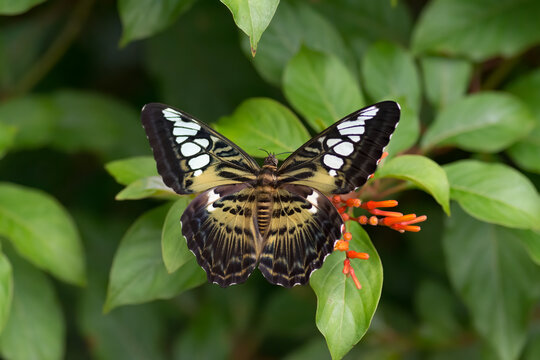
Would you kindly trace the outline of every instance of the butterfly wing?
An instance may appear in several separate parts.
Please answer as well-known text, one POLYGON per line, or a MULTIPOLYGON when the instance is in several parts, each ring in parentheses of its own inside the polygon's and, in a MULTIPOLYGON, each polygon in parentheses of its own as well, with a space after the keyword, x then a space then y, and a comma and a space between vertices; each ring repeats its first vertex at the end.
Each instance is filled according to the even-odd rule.
POLYGON ((254 189, 246 184, 234 184, 216 187, 206 191, 199 195, 188 205, 181 218, 182 232, 187 241, 188 247, 195 255, 200 266, 206 271, 208 280, 223 287, 244 282, 256 266, 257 255, 260 251, 260 237, 254 222, 255 205, 255 198, 254 189))
POLYGON ((267 234, 265 235, 264 244, 259 260, 259 268, 267 280, 274 284, 290 287, 307 283, 312 272, 321 267, 327 255, 332 252, 335 243, 341 236, 343 221, 337 210, 325 195, 312 188, 300 185, 285 185, 274 192, 272 216, 267 234))
POLYGON ((313 187, 325 193, 341 194, 350 192, 363 185, 371 174, 375 172, 379 160, 399 120, 400 110, 398 103, 390 101, 384 101, 354 112, 337 122, 302 146, 285 160, 278 171, 278 184, 294 183, 313 187))
POLYGON ((157 165, 158 172, 162 177, 165 184, 180 194, 196 193, 221 185, 254 181, 259 170, 258 164, 248 155, 229 140, 206 125, 188 114, 163 104, 152 103, 144 106, 141 113, 142 122, 152 148, 157 165))

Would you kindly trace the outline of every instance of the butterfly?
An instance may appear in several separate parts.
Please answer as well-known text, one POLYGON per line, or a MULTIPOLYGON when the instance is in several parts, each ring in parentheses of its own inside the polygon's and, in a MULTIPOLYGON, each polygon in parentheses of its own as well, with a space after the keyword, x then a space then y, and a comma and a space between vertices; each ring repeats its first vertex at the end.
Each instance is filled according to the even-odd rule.
POLYGON ((184 112, 164 104, 150 103, 143 107, 141 117, 159 172, 165 184, 179 194, 201 193, 188 205, 180 219, 182 233, 198 263, 206 272, 209 281, 224 287, 245 282, 256 266, 270 283, 288 287, 306 284, 313 272, 321 267, 325 259, 333 250, 335 242, 340 239, 344 226, 343 219, 325 194, 346 194, 362 186, 375 171, 384 149, 397 125, 400 115, 400 105, 391 101, 384 101, 354 112, 335 123, 300 147, 279 166, 275 155, 269 154, 261 166, 243 150, 207 125, 184 112))

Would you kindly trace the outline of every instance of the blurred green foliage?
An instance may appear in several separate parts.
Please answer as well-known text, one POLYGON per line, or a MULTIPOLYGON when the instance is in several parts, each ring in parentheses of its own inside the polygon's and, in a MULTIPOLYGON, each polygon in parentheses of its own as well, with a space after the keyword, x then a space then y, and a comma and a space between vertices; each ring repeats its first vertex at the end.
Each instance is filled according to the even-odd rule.
POLYGON ((540 270, 540 26, 540 2, 533 0, 438 0, 424 1, 322 0, 198 1, 0 0, 0 315, 0 355, 7 359, 340 359, 538 359, 540 355, 540 270), (209 283, 182 239, 178 219, 191 199, 179 197, 161 183, 140 123, 138 110, 146 103, 156 101, 172 104, 207 122, 258 159, 265 155, 259 148, 280 153, 294 150, 311 136, 348 113, 378 100, 397 100, 402 106, 402 118, 387 150, 391 155, 361 193, 364 200, 398 198, 401 211, 428 215, 420 233, 399 234, 387 228, 369 228, 350 223, 353 250, 369 252, 370 260, 354 260, 355 271, 363 286, 360 291, 341 273, 344 253, 333 253, 307 286, 290 290, 268 284, 257 270, 245 284, 223 289, 209 283))

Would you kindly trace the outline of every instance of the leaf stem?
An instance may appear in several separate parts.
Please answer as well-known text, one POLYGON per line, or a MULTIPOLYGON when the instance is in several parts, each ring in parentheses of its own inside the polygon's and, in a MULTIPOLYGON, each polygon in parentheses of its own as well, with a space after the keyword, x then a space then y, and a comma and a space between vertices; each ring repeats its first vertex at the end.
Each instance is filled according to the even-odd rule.
POLYGON ((22 95, 32 90, 46 75, 62 57, 66 52, 79 33, 89 14, 95 0, 79 0, 76 4, 69 19, 57 37, 51 45, 37 61, 32 66, 26 73, 15 87, 12 95, 22 95))

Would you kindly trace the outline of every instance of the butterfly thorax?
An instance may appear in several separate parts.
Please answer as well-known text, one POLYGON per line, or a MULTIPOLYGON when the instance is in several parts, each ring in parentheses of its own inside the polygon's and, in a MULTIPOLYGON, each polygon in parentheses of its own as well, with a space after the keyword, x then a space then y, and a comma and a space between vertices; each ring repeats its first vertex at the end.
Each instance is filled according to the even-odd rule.
POLYGON ((271 219, 273 204, 274 194, 276 190, 277 182, 277 160, 273 154, 270 154, 265 160, 264 164, 257 178, 255 189, 256 193, 257 211, 257 218, 256 218, 259 231, 263 238, 265 237, 271 219))

